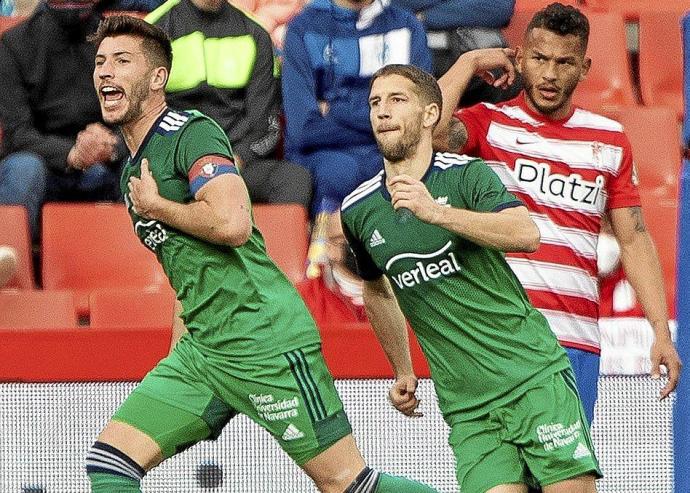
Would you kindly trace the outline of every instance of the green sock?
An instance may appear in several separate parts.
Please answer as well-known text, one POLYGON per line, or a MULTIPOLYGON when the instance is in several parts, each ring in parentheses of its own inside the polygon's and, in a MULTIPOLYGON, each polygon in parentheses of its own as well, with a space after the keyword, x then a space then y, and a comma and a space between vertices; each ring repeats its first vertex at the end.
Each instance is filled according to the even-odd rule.
POLYGON ((140 481, 122 476, 112 474, 100 473, 88 473, 92 488, 92 493, 142 493, 140 486, 140 481))
POLYGON ((438 491, 426 485, 402 477, 392 476, 384 473, 380 473, 378 483, 374 493, 436 493, 438 491))

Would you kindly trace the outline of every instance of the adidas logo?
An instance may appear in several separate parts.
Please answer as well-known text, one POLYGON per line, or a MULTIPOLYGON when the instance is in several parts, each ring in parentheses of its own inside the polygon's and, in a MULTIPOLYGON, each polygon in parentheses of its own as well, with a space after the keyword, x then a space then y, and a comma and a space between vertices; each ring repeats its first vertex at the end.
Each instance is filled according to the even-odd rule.
POLYGON ((304 437, 306 435, 298 429, 294 424, 289 424, 282 436, 283 441, 290 441, 299 439, 304 437))
POLYGON ((387 242, 385 240, 377 229, 375 229, 370 239, 370 244, 369 242, 370 247, 374 247, 385 243, 387 242))
POLYGON ((579 442, 573 454, 573 459, 579 459, 587 457, 589 457, 591 454, 590 450, 581 442, 579 442))

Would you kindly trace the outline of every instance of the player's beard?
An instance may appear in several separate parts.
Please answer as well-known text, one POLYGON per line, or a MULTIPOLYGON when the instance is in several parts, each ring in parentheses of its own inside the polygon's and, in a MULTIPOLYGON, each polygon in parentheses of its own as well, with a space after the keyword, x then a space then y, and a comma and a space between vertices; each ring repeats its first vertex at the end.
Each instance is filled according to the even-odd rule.
POLYGON ((418 144, 421 138, 422 125, 420 121, 418 125, 402 126, 402 136, 396 141, 390 142, 383 139, 377 140, 381 153, 388 162, 394 163, 399 162, 414 155, 418 144))
POLYGON ((539 92, 536 84, 530 84, 524 81, 525 90, 525 94, 535 108, 542 114, 548 116, 559 111, 561 109, 569 102, 579 82, 578 80, 566 84, 561 93, 561 97, 556 106, 546 106, 539 103, 539 99, 533 95, 539 92))
POLYGON ((128 101, 128 106, 126 111, 123 116, 109 123, 117 125, 124 125, 136 120, 141 116, 142 112, 143 103, 149 95, 149 81, 148 76, 135 83, 132 87, 130 93, 127 97, 128 101))

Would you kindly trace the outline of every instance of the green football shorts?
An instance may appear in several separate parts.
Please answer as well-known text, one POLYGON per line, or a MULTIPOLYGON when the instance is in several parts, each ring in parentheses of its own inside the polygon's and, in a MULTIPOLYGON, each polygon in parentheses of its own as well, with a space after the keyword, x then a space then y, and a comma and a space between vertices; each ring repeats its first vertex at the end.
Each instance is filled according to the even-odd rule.
POLYGON ((457 479, 463 493, 482 493, 499 484, 522 483, 534 486, 544 486, 586 474, 602 477, 592 443, 586 418, 578 395, 572 370, 568 369, 549 376, 506 405, 474 420, 452 422, 449 442, 457 459, 457 479))
POLYGON ((161 361, 142 381, 116 412, 112 419, 130 424, 145 433, 158 443, 165 459, 202 440, 217 438, 228 421, 238 413, 244 414, 271 433, 290 457, 300 466, 308 461, 351 432, 351 427, 321 353, 319 343, 264 359, 232 361, 202 354, 188 337, 183 337, 170 355, 161 361))

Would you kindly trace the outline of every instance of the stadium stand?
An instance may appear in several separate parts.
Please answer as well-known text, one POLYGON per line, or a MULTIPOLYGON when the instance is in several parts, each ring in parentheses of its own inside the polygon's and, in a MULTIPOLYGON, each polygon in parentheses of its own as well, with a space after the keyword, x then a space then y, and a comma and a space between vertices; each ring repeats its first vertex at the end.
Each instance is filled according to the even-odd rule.
MULTIPOLYGON (((639 17, 639 63, 641 96, 646 106, 665 105, 671 107, 676 113, 678 120, 682 119, 683 113, 683 101, 682 97, 683 83, 683 59, 680 26, 681 13, 677 11, 643 11, 639 17)), ((690 2, 686 2, 686 8, 690 11, 690 2)))
POLYGON ((254 219, 258 228, 261 232, 265 242, 268 254, 293 283, 297 283, 304 278, 308 244, 308 221, 306 209, 300 205, 292 204, 258 204, 253 206, 254 219))
POLYGON ((6 291, 0 292, 0 328, 27 329, 62 329, 73 328, 77 326, 77 320, 74 308, 74 297, 70 291, 53 291, 31 290, 29 291, 6 291))
POLYGON ((132 225, 124 205, 99 203, 50 203, 43 208, 43 247, 42 276, 44 289, 70 289, 75 291, 77 312, 81 318, 89 314, 88 296, 91 291, 99 288, 136 287, 154 290, 169 285, 162 269, 153 254, 144 247, 132 232, 132 225))
POLYGON ((158 327, 172 327, 175 296, 171 289, 163 289, 159 291, 145 291, 138 289, 118 288, 120 289, 98 289, 91 292, 89 297, 90 317, 90 328, 135 328, 158 327))
POLYGON ((681 148, 679 140, 680 130, 676 120, 674 111, 667 107, 637 107, 622 109, 615 118, 622 123, 632 146, 634 159, 640 182, 640 188, 645 196, 659 200, 668 200, 676 202, 678 194, 678 184, 681 156, 681 148))
POLYGON ((6 287, 11 288, 16 288, 24 290, 30 290, 35 288, 31 248, 31 243, 28 222, 28 216, 25 208, 20 206, 4 205, 0 205, 0 222, 3 226, 0 230, 0 245, 6 245, 14 248, 17 253, 18 261, 18 267, 15 276, 11 279, 6 287))

